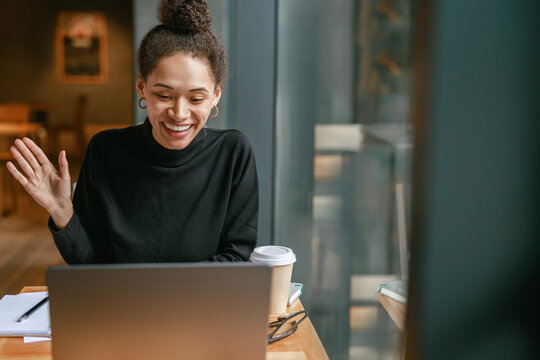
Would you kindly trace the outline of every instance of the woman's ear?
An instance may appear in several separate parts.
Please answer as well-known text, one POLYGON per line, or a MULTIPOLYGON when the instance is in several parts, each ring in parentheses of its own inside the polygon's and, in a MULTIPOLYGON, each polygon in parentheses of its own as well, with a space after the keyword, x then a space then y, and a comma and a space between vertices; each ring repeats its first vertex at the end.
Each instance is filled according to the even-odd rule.
POLYGON ((217 106, 218 102, 219 103, 221 95, 221 87, 220 85, 216 85, 216 87, 214 91, 214 97, 213 106, 217 106))
POLYGON ((136 86, 139 97, 143 98, 144 96, 144 80, 141 74, 139 73, 138 75, 137 84, 136 86))

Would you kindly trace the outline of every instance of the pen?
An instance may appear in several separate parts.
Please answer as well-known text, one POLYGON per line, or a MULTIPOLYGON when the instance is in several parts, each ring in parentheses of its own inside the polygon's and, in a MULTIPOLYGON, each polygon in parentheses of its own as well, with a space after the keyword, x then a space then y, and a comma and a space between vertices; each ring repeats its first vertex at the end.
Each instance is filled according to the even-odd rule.
POLYGON ((48 297, 46 297, 43 299, 38 303, 30 309, 24 314, 19 318, 18 322, 20 322, 24 321, 36 311, 43 305, 48 301, 48 297))

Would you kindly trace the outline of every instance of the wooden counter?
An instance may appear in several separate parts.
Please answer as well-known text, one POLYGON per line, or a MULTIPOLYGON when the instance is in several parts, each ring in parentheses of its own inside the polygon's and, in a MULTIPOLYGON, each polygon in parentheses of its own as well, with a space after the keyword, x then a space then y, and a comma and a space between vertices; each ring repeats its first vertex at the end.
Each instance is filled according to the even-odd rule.
POLYGON ((376 296, 379 301, 388 314, 402 333, 404 333, 405 329, 406 310, 406 306, 405 304, 392 299, 377 292, 376 296))
MULTIPOLYGON (((268 349, 266 360, 329 360, 326 352, 309 318, 300 324, 296 332, 288 337, 284 339, 268 345, 268 349)), ((0 337, 0 359, 5 360, 52 360, 52 347, 50 341, 24 344, 22 338, 16 338, 0 337)), ((23 288, 21 292, 25 292, 46 291, 48 287, 42 286, 29 286, 23 288)), ((287 312, 291 312, 303 310, 302 303, 298 300, 288 308, 287 312)), ((270 321, 276 320, 271 318, 270 321)))

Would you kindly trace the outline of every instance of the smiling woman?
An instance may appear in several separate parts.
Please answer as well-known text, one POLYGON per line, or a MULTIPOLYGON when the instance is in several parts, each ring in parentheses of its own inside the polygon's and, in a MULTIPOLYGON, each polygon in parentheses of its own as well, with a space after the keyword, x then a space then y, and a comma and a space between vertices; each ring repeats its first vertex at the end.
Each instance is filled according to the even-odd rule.
POLYGON ((179 53, 162 59, 151 74, 149 74, 146 82, 140 75, 137 84, 137 89, 141 98, 146 100, 148 117, 152 127, 152 134, 159 144, 168 149, 183 149, 187 147, 205 125, 211 111, 218 104, 221 94, 221 89, 219 85, 215 85, 212 74, 205 62, 189 54, 179 53))
POLYGON ((140 72, 137 83, 140 107, 147 110, 148 117, 142 125, 98 133, 89 143, 72 202, 70 198, 70 178, 65 150, 59 154, 59 172, 55 169, 41 149, 29 139, 17 140, 11 150, 21 169, 8 162, 8 169, 34 199, 50 213, 49 227, 60 253, 68 263, 172 262, 205 261, 246 261, 255 246, 257 237, 258 198, 257 175, 253 153, 247 138, 238 130, 213 130, 204 127, 214 108, 216 113, 227 66, 223 45, 212 32, 206 0, 164 0, 159 4, 161 24, 150 30, 141 43, 138 59, 140 72))

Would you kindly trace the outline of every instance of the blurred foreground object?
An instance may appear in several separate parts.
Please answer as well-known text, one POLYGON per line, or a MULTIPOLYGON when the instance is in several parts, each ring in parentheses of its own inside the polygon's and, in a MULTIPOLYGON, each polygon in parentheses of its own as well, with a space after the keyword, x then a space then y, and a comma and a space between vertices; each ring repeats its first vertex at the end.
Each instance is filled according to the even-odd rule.
POLYGON ((540 129, 538 100, 540 72, 539 23, 536 18, 540 10, 539 1, 436 1, 416 1, 415 7, 417 22, 415 57, 416 74, 413 115, 417 141, 415 149, 411 271, 407 321, 406 359, 530 359, 538 357, 538 295, 524 290, 538 282, 540 225, 538 220, 540 161, 539 137, 540 129))

